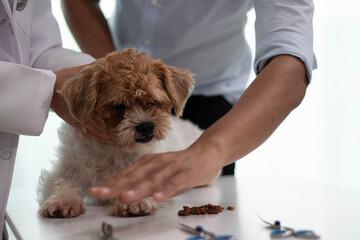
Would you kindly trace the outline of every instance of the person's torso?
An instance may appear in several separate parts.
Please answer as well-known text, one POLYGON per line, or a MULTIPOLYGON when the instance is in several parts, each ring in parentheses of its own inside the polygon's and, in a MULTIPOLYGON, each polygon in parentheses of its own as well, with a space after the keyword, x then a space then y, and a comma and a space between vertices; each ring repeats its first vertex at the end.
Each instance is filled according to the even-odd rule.
POLYGON ((20 1, 12 0, 0 0, 0 61, 19 63, 25 65, 29 65, 31 38, 31 32, 33 16, 33 0, 24 0, 20 1))
POLYGON ((113 35, 114 41, 118 49, 133 47, 148 53, 153 57, 163 60, 167 64, 191 70, 195 74, 196 84, 195 92, 199 94, 207 94, 212 95, 217 94, 244 91, 251 67, 251 59, 249 47, 245 40, 244 29, 246 23, 248 10, 252 7, 252 0, 186 0, 178 1, 156 0, 142 0, 124 1, 118 0, 115 12, 109 22, 113 35))

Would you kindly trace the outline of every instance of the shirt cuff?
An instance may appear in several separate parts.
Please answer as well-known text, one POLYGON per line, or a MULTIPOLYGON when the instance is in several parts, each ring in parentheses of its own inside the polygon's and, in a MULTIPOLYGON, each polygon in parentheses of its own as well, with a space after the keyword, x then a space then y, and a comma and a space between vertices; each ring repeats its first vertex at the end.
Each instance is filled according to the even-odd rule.
POLYGON ((52 101, 54 85, 56 80, 56 76, 53 72, 49 70, 45 70, 37 69, 39 72, 39 76, 38 89, 37 93, 35 97, 36 98, 35 111, 32 113, 34 114, 32 118, 33 122, 30 126, 33 126, 30 135, 34 134, 35 135, 40 135, 43 131, 46 120, 47 120, 51 102, 52 101))
POLYGON ((51 71, 31 68, 17 64, 4 62, 2 65, 2 78, 0 82, 2 86, 0 89, 0 113, 0 131, 17 134, 36 136, 42 133, 47 118, 53 94, 54 84, 56 80, 56 75, 51 71))
POLYGON ((307 76, 309 84, 311 82, 312 74, 312 70, 317 69, 317 63, 315 55, 313 49, 312 44, 309 39, 300 34, 295 32, 283 31, 277 31, 269 34, 258 42, 256 48, 256 53, 254 65, 254 70, 256 74, 260 73, 270 59, 278 55, 288 54, 296 57, 300 59, 304 64, 306 68, 307 76))

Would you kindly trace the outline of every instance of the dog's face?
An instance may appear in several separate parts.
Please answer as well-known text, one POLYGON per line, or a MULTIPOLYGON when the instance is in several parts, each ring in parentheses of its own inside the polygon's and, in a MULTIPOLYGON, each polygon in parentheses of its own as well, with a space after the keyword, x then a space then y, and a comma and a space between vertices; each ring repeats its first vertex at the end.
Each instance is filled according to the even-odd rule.
POLYGON ((74 77, 68 80, 60 91, 68 105, 71 113, 85 129, 90 120, 94 116, 102 122, 115 144, 124 149, 136 149, 138 145, 157 140, 164 139, 170 127, 169 115, 173 109, 177 116, 181 115, 186 101, 192 91, 194 81, 189 71, 169 66, 158 60, 153 59, 144 53, 137 53, 135 49, 129 49, 122 51, 116 51, 107 55, 104 60, 97 61, 85 67, 74 77))

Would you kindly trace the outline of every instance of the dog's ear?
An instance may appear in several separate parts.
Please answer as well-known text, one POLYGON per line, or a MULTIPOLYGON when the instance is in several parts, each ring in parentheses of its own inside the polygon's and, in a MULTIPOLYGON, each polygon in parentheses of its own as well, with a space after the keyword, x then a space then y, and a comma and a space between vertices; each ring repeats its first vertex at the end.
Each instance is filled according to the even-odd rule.
POLYGON ((154 65, 153 72, 160 78, 173 106, 176 116, 181 116, 186 102, 192 91, 194 87, 194 80, 193 78, 194 74, 187 70, 165 65, 165 64, 158 60, 154 65))
POLYGON ((93 117, 99 90, 98 79, 100 79, 103 72, 98 64, 94 63, 84 67, 83 67, 77 75, 67 80, 62 87, 58 92, 63 96, 66 102, 70 112, 80 123, 80 124, 84 130, 92 117, 93 117))

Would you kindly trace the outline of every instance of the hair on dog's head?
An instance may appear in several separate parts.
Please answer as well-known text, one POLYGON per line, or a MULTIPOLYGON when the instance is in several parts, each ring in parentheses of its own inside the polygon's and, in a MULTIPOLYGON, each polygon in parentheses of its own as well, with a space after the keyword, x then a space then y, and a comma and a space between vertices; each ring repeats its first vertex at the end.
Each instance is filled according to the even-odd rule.
POLYGON ((134 48, 121 51, 116 51, 109 54, 102 60, 97 61, 85 67, 74 77, 65 82, 60 92, 63 96, 72 114, 80 123, 84 129, 94 116, 102 122, 115 143, 128 149, 134 147, 138 143, 150 142, 153 138, 159 140, 164 138, 170 126, 169 115, 173 109, 177 117, 181 115, 186 102, 193 88, 193 74, 187 70, 166 65, 162 61, 153 59, 145 53, 138 53, 134 48))

